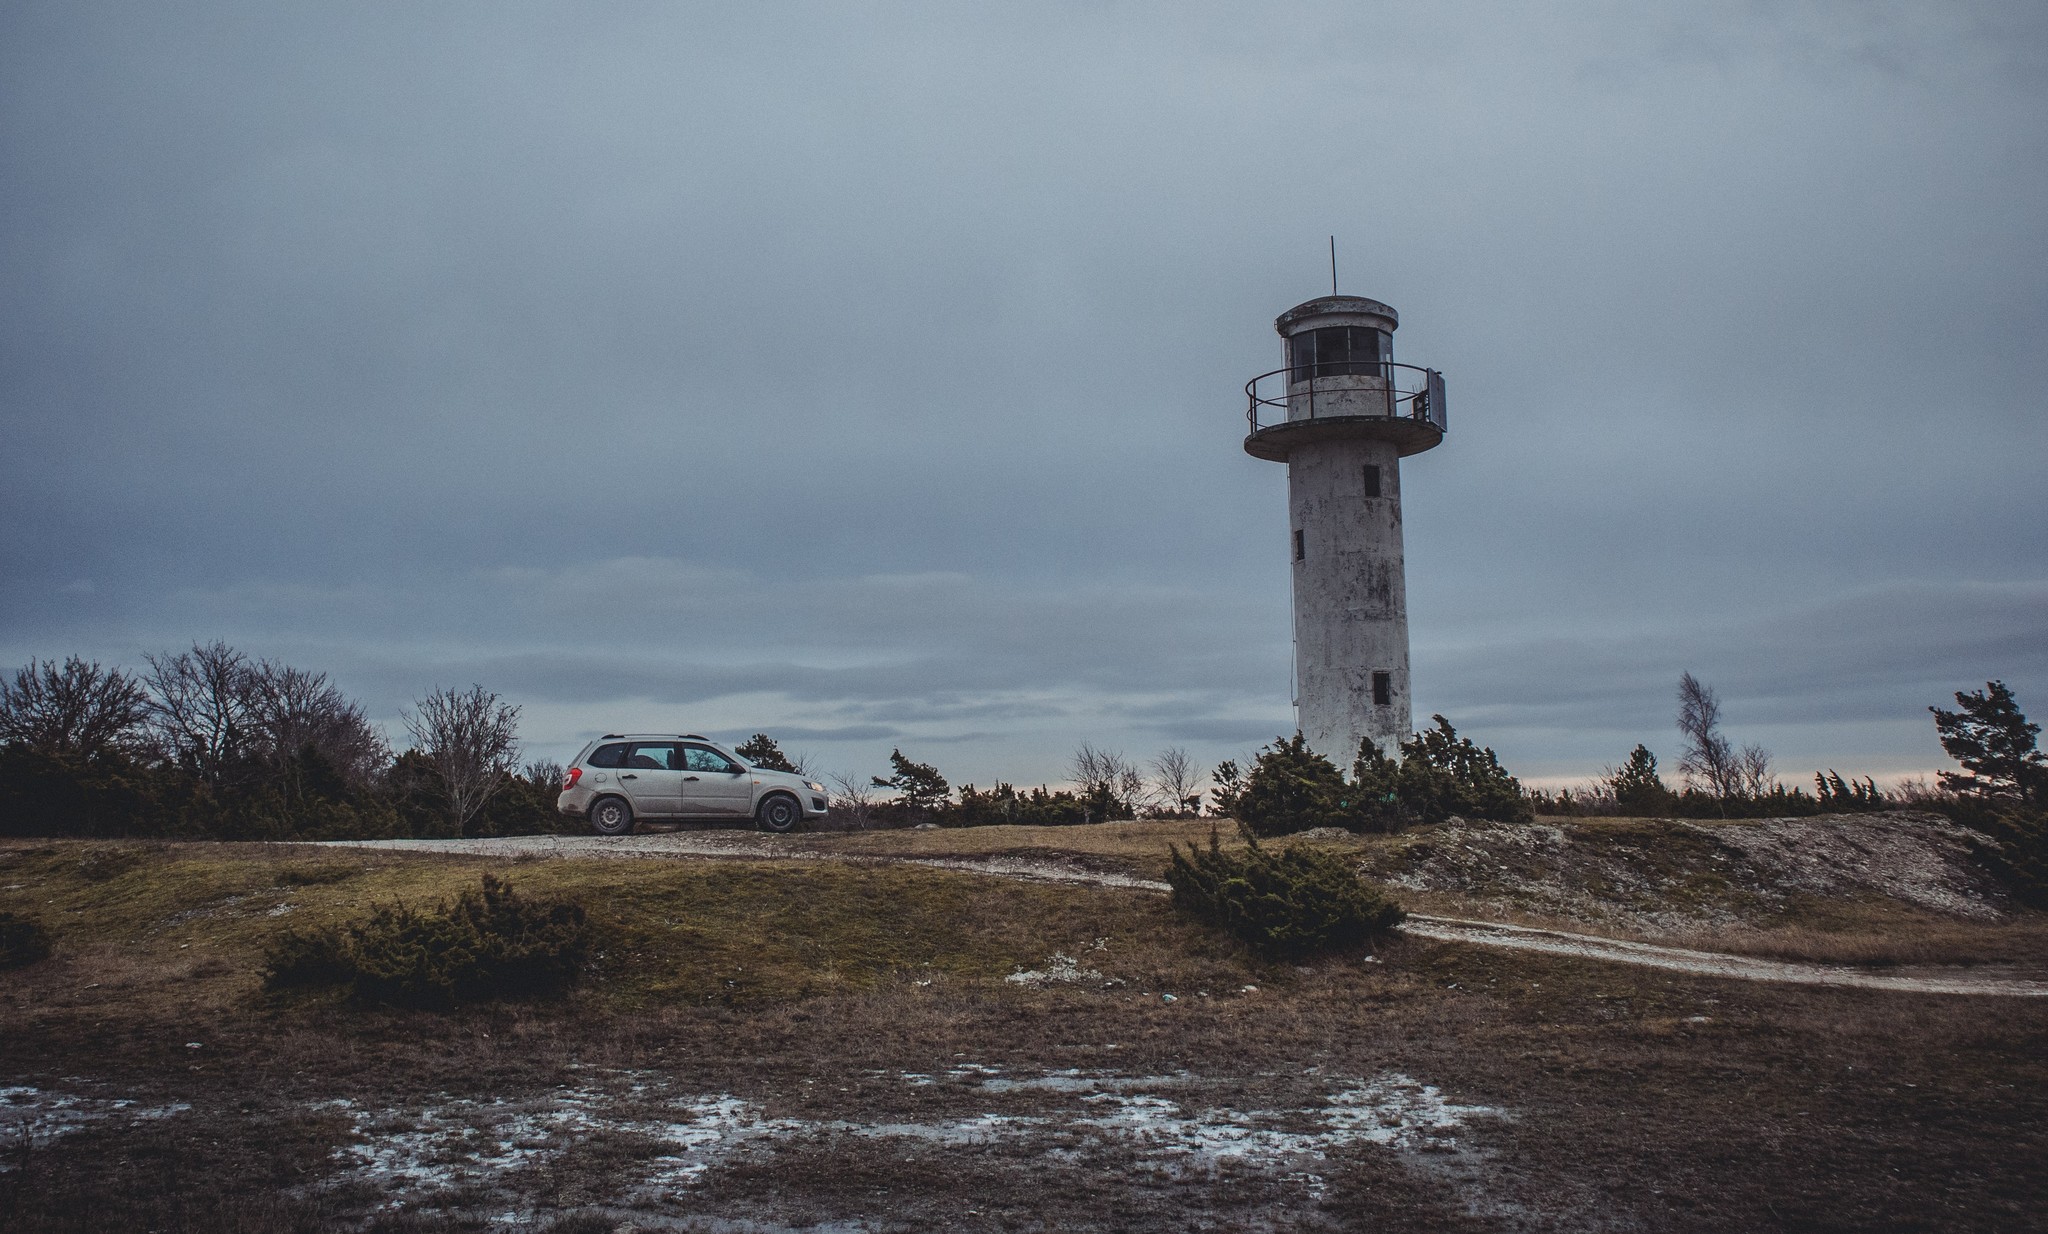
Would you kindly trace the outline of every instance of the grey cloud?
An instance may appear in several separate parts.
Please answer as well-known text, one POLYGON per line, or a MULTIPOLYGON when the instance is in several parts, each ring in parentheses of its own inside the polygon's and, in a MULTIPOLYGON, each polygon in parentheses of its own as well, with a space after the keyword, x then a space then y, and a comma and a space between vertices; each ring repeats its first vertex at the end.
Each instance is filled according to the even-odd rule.
MULTIPOLYGON (((809 741, 841 743, 846 742, 873 743, 900 736, 899 730, 879 725, 854 725, 822 728, 793 725, 776 725, 771 735, 781 744, 809 741)), ((735 729, 716 734, 734 742, 743 742, 753 735, 754 730, 743 731, 735 729)))
POLYGON ((500 6, 14 5, 0 15, 0 431, 0 653, 116 658, 212 636, 332 671, 387 717, 433 681, 482 680, 526 702, 539 743, 568 743, 610 713, 706 713, 829 733, 834 757, 873 759, 863 741, 945 739, 981 779, 1054 777, 1073 741, 1186 740, 1224 757, 1285 722, 1288 645, 1284 473, 1240 453, 1242 381, 1278 362, 1271 316, 1323 288, 1323 236, 1338 233, 1345 285, 1400 308, 1399 354, 1448 371, 1452 436, 1403 471, 1418 700, 1547 773, 1596 769, 1629 734, 1661 730, 1676 669, 1694 667, 1782 749, 1926 765, 1925 697, 1996 676, 2048 698, 2039 590, 2048 576, 2046 350, 2048 19, 2036 4, 1729 3, 1685 7, 1287 4, 1254 12, 1144 6, 508 10, 500 6))

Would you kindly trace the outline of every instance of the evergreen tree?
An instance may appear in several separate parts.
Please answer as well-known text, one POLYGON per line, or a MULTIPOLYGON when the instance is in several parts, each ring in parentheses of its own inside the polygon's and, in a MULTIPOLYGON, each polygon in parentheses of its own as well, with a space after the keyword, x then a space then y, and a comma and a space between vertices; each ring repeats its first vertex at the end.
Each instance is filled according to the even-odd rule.
POLYGON ((1607 783, 1620 810, 1642 814, 1656 814, 1668 812, 1675 802, 1675 796, 1661 778, 1656 756, 1641 743, 1634 748, 1625 766, 1608 777, 1607 783))
POLYGON ((745 742, 735 747, 734 752, 753 766, 765 769, 795 774, 800 770, 783 752, 776 741, 766 734, 757 732, 745 742))
POLYGON ((1237 800, 1237 817, 1253 834, 1278 835, 1330 825, 1346 826, 1347 785, 1335 765, 1309 747, 1299 730, 1292 738, 1277 738, 1257 759, 1237 800))
POLYGON ((1403 805, 1418 815, 1423 822, 1437 822, 1453 814, 1507 822, 1533 821, 1534 812, 1517 779, 1507 773, 1491 748, 1478 747, 1468 738, 1460 737, 1444 715, 1432 715, 1433 726, 1403 742, 1398 794, 1403 805))
POLYGON ((2041 727, 2026 720, 2009 688, 1995 679, 1983 691, 1955 692, 1959 712, 1930 707, 1942 747, 1968 774, 1943 771, 1939 776, 1943 787, 1984 797, 2017 797, 2022 804, 2039 804, 2048 785, 2048 761, 2035 746, 2041 727))
POLYGON ((890 777, 872 777, 875 787, 891 789, 899 793, 911 808, 921 811, 946 803, 951 795, 950 785, 934 766, 911 761, 898 749, 892 750, 891 761, 894 772, 890 777))

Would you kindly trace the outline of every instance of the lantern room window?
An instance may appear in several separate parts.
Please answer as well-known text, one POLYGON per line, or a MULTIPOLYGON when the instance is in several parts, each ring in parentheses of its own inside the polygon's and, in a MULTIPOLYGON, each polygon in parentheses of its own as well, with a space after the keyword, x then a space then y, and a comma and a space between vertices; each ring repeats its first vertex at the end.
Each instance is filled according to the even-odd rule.
POLYGON ((1384 375, 1384 364, 1391 360, 1391 338, 1387 332, 1368 327, 1342 326, 1303 331, 1289 337, 1289 382, 1345 375, 1384 375))

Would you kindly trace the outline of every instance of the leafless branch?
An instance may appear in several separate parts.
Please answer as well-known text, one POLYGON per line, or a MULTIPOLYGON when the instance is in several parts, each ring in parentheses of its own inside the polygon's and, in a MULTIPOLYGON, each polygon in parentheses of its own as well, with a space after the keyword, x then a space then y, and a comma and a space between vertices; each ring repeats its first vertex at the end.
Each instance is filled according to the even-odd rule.
POLYGON ((92 759, 132 743, 149 712, 148 697, 141 684, 118 669, 106 669, 72 656, 60 666, 54 661, 33 661, 15 673, 11 681, 0 679, 0 742, 23 746, 42 754, 92 759))
POLYGON ((1689 784, 1719 797, 1739 796, 1742 782, 1738 756, 1729 742, 1719 731, 1720 707, 1714 691, 1687 672, 1682 675, 1678 693, 1679 709, 1677 724, 1688 745, 1678 765, 1678 771, 1687 778, 1689 784))
POLYGON ((1201 795, 1199 787, 1206 774, 1205 770, 1192 759, 1184 748, 1174 747, 1161 752, 1152 763, 1161 796, 1165 798, 1167 808, 1173 813, 1193 815, 1199 811, 1201 795))
POLYGON ((497 695, 476 684, 467 690, 437 689, 418 700, 404 721, 415 744, 437 770, 447 792, 455 833, 460 836, 516 765, 518 706, 502 703, 497 695))
POLYGON ((362 708, 329 682, 327 675, 262 661, 248 672, 245 680, 251 747, 259 754, 281 764, 311 747, 351 784, 366 784, 389 762, 390 750, 382 733, 370 723, 362 708))
POLYGON ((149 691, 152 727, 163 756, 218 784, 246 750, 249 734, 251 669, 245 656, 217 640, 174 655, 149 655, 145 683, 149 691))

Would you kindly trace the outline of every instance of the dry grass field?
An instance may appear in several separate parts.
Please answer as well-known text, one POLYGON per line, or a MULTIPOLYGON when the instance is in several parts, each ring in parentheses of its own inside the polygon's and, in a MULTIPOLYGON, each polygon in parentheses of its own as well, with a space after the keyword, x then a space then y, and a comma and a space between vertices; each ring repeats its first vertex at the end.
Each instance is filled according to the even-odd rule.
MULTIPOLYGON (((0 974, 0 1226, 25 1231, 1191 1230, 2022 1230, 2048 1228, 2048 1002, 1765 985, 1411 939, 1302 966, 1268 964, 1179 919, 1155 893, 1017 881, 918 866, 770 859, 712 861, 502 860, 279 846, 18 843, 0 847, 0 909, 35 915, 57 935, 52 959, 0 974), (352 919, 374 904, 450 897, 490 870, 528 894, 573 893, 588 905, 600 941, 592 975, 564 1002, 429 1013, 352 1007, 327 994, 265 994, 261 953, 281 928, 352 919)), ((2039 971, 2048 943, 2040 918, 1999 908, 1973 916, 1842 890, 1779 896, 1747 918, 1695 914, 1700 936, 1765 954, 1903 964, 1966 962, 2039 971)), ((804 836, 789 842, 884 856, 1028 854, 1154 875, 1168 841, 1207 836, 1205 824, 804 836)), ((1413 883, 1443 868, 1402 856, 1415 838, 1324 840, 1413 883)), ((1456 886, 1448 875, 1402 898, 1462 914, 1507 903, 1502 886, 1456 886)), ((1560 902, 1535 895, 1519 911, 1555 920, 1560 902)), ((1619 934, 1648 928, 1625 913, 1597 926, 1619 934)))

